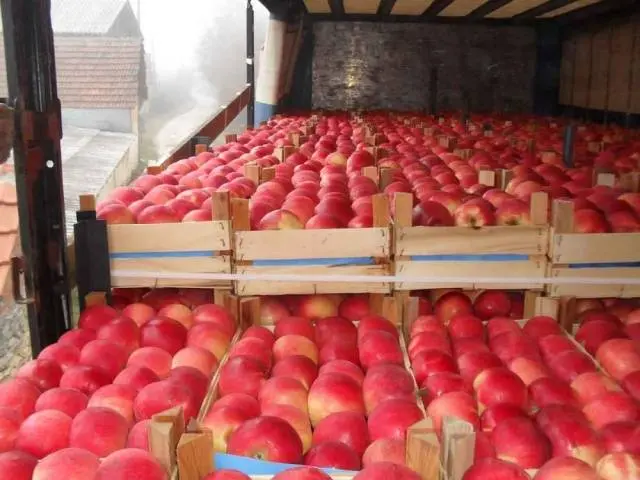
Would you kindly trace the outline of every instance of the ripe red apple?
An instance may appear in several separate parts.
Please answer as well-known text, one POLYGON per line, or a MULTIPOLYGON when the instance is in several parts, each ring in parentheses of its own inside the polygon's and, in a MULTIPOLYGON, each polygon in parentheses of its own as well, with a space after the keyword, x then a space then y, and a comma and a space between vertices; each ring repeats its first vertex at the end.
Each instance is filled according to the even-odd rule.
POLYGON ((273 346, 273 355, 276 362, 277 362, 289 356, 300 355, 306 356, 316 363, 318 363, 319 353, 316 344, 308 338, 300 335, 286 335, 277 339, 273 346))
POLYGON ((615 379, 619 381, 623 379, 629 374, 637 370, 640 363, 640 354, 636 346, 633 341, 625 339, 611 339, 602 344, 598 349, 596 353, 596 359, 605 370, 615 379))
POLYGON ((15 450, 7 452, 0 453, 0 478, 5 478, 15 480, 32 480, 32 474, 38 462, 38 460, 33 456, 27 453, 15 450))
POLYGON ((60 387, 79 390, 89 396, 101 387, 110 383, 111 379, 110 376, 98 368, 84 365, 78 365, 68 369, 63 375, 60 381, 60 387))
POLYGON ((636 421, 640 420, 640 408, 632 398, 623 392, 607 392, 584 406, 582 411, 595 428, 599 429, 611 423, 623 421, 636 421))
POLYGON ((335 316, 329 316, 316 319, 315 327, 316 341, 320 348, 326 344, 338 338, 346 343, 356 344, 357 340, 357 328, 352 322, 344 318, 335 316))
MULTIPOLYGON (((38 360, 48 360, 56 362, 61 367, 63 371, 70 367, 78 364, 80 355, 80 349, 73 345, 60 342, 46 347, 42 351, 38 356, 38 360)), ((95 339, 95 334, 90 334, 91 338, 87 337, 87 343, 90 341, 95 339)), ((87 332, 82 330, 77 330, 77 332, 87 332)))
POLYGON ((550 376, 548 371, 541 362, 535 361, 525 357, 517 357, 508 364, 509 369, 521 379, 525 385, 529 386, 536 381, 550 376))
POLYGON ((321 366, 318 372, 318 377, 328 374, 336 373, 346 375, 354 381, 361 387, 363 386, 365 376, 361 368, 357 365, 351 362, 343 360, 334 360, 321 366))
POLYGON ((454 226, 455 222, 452 213, 443 205, 435 201, 422 201, 414 207, 412 214, 412 225, 417 226, 431 227, 450 226, 454 226))
POLYGON ((410 374, 402 366, 391 364, 381 364, 371 367, 366 373, 362 387, 364 401, 367 413, 371 413, 380 403, 386 400, 397 398, 408 400, 415 400, 415 386, 410 374))
POLYGON ((474 199, 466 201, 455 209, 454 215, 455 225, 465 227, 476 227, 487 226, 496 224, 496 220, 492 205, 490 203, 480 199, 474 199))
POLYGON ((331 480, 331 477, 322 471, 314 467, 305 466, 303 467, 296 467, 281 471, 274 476, 271 480, 331 480))
POLYGON ((557 457, 550 460, 543 466, 538 471, 534 477, 534 480, 602 480, 598 476, 593 468, 588 464, 576 458, 570 457, 557 457))
POLYGON ((224 396, 233 393, 245 393, 257 398, 260 389, 266 378, 266 371, 263 364, 252 357, 239 356, 230 359, 220 370, 219 389, 220 396, 224 396))
POLYGON ((267 461, 287 463, 301 463, 302 457, 302 443, 296 431, 284 420, 274 417, 265 416, 249 420, 240 425, 229 437, 227 452, 231 454, 254 458, 267 461))
POLYGON ((136 421, 147 419, 156 414, 178 406, 182 406, 185 419, 187 422, 193 417, 197 415, 199 404, 196 403, 190 391, 187 387, 178 384, 169 380, 163 380, 146 386, 139 392, 134 401, 134 413, 136 421))
POLYGON ((192 367, 184 366, 173 368, 167 380, 185 387, 190 393, 194 403, 199 406, 204 399, 207 393, 209 385, 209 378, 197 369, 192 367))
POLYGON ((167 480, 167 474, 161 464, 149 453, 139 449, 125 449, 112 453, 101 462, 94 480, 130 480, 137 477, 147 480, 167 480))
POLYGON ((130 424, 133 420, 133 401, 137 393, 135 389, 127 385, 121 385, 113 384, 104 386, 97 390, 91 397, 88 403, 88 407, 105 408, 110 409, 119 414, 130 424))
POLYGON ((410 337, 413 338, 421 333, 434 332, 446 335, 446 329, 442 321, 438 319, 435 315, 426 314, 420 316, 411 324, 410 333, 410 337))
POLYGON ((550 446, 547 440, 532 421, 528 418, 521 416, 504 420, 496 425, 492 433, 492 440, 494 444, 497 458, 503 460, 513 463, 524 469, 540 468, 550 457, 550 446))
POLYGON ((63 373, 61 368, 54 360, 38 359, 29 361, 25 364, 17 371, 16 376, 18 378, 23 378, 30 381, 42 391, 45 391, 54 388, 58 386, 63 373))
POLYGON ((4 452, 11 451, 14 447, 15 442, 18 436, 19 430, 22 420, 20 416, 17 412, 5 407, 0 407, 0 452, 4 452))
POLYGON ((306 453, 312 447, 312 429, 308 415, 303 411, 290 405, 278 404, 271 404, 264 407, 261 412, 262 416, 276 417, 285 421, 294 428, 294 429, 300 438, 303 448, 303 453, 306 453))
POLYGON ((212 323, 219 327, 222 331, 226 333, 229 338, 232 338, 235 333, 236 329, 235 319, 224 307, 213 304, 205 304, 195 308, 192 313, 194 323, 212 323))
POLYGON ((521 409, 519 407, 507 404, 499 404, 485 409, 480 418, 481 422, 482 430, 486 432, 490 432, 494 430, 497 425, 509 419, 527 417, 527 414, 521 409))
POLYGON ((487 370, 490 369, 502 367, 503 365, 499 358, 492 353, 486 352, 471 352, 463 355, 457 359, 458 368, 462 377, 471 384, 474 382, 478 375, 487 370))
POLYGON ((147 419, 136 423, 129 431, 127 439, 126 448, 136 448, 148 451, 150 450, 149 441, 149 427, 152 421, 153 420, 147 419))
POLYGON ((231 434, 235 430, 246 421, 255 417, 238 408, 231 406, 210 410, 206 415, 202 421, 203 426, 211 430, 213 437, 213 447, 216 452, 226 453, 228 439, 231 434))
POLYGON ((35 411, 50 410, 58 410, 68 415, 73 418, 88 405, 88 396, 76 389, 62 388, 55 388, 48 391, 39 396, 35 404, 35 411))
POLYGON ((260 407, 257 399, 249 395, 241 393, 232 393, 219 398, 211 407, 209 413, 219 408, 231 407, 244 411, 251 419, 260 415, 260 407))
POLYGON ((297 380, 308 390, 318 374, 318 366, 309 358, 302 355, 291 355, 293 356, 288 356, 279 361, 273 368, 270 375, 274 378, 281 377, 289 377, 297 380))
POLYGON ((289 316, 279 319, 277 323, 276 323, 274 332, 276 339, 286 335, 300 335, 308 338, 312 341, 315 341, 315 329, 313 323, 308 319, 301 317, 293 317, 289 316))
POLYGON ((321 374, 311 387, 308 396, 308 403, 309 413, 312 425, 316 425, 323 419, 333 413, 342 412, 353 412, 365 415, 365 408, 362 393, 359 384, 350 377, 344 374, 336 373, 328 373, 326 374, 321 374))
POLYGON ((595 470, 602 480, 632 480, 640 477, 640 456, 627 453, 609 453, 602 458, 598 463, 595 470))
POLYGON ((268 297, 261 300, 260 305, 260 318, 261 324, 268 325, 276 324, 281 320, 290 316, 291 314, 282 301, 276 298, 270 298, 268 297))
POLYGON ((412 338, 408 346, 408 353, 411 360, 422 351, 436 350, 452 356, 452 350, 449 338, 446 332, 442 333, 435 331, 431 332, 425 332, 419 333, 412 338))
POLYGON ((69 443, 71 447, 83 449, 91 452, 100 457, 104 457, 112 453, 125 447, 128 433, 129 425, 126 419, 122 417, 119 413, 109 408, 90 407, 79 413, 73 420, 69 435, 69 443))
POLYGON ((527 412, 529 408, 529 402, 527 388, 525 384, 515 374, 504 368, 499 367, 485 370, 478 375, 473 382, 479 407, 481 411, 485 408, 500 404, 509 404, 520 408, 527 412))
POLYGON ((346 444, 338 442, 325 442, 313 446, 305 456, 303 461, 306 465, 324 468, 333 468, 345 470, 359 470, 361 466, 360 458, 358 454, 346 444))
POLYGON ((539 349, 534 339, 527 336, 521 331, 517 333, 513 332, 509 332, 498 335, 490 339, 490 348, 505 364, 509 364, 515 359, 519 357, 523 357, 536 362, 541 363, 539 349))
POLYGON ((605 376, 599 372, 586 372, 575 378, 571 384, 571 387, 582 405, 586 405, 600 396, 609 392, 621 392, 621 387, 610 378, 605 376))
POLYGON ((390 334, 399 339, 399 333, 397 328, 388 320, 382 316, 369 314, 360 318, 358 326, 358 340, 360 340, 367 334, 374 331, 382 331, 390 334))
POLYGON ((374 463, 366 467, 353 477, 353 480, 385 480, 389 479, 400 480, 419 480, 421 477, 417 473, 405 466, 394 463, 384 461, 374 463))
POLYGON ((495 215, 496 217, 496 224, 505 226, 524 225, 531 225, 530 212, 530 207, 526 202, 519 199, 505 199, 496 209, 495 215))
POLYGON ((456 363, 450 355, 436 350, 424 350, 415 355, 412 359, 411 363, 417 383, 421 384, 430 376, 435 374, 447 372, 452 373, 457 373, 458 369, 456 363))
POLYGON ((447 372, 443 373, 437 373, 426 378, 424 382, 420 386, 421 390, 420 392, 426 404, 428 404, 434 399, 444 394, 451 392, 465 392, 471 395, 473 394, 473 390, 468 382, 463 379, 462 376, 452 373, 447 372))
POLYGON ((337 360, 345 360, 355 364, 360 364, 358 346, 348 341, 344 341, 340 339, 335 339, 323 345, 319 352, 319 359, 318 361, 320 365, 337 360))
POLYGON ((356 321, 369 314, 370 310, 369 300, 366 295, 353 295, 347 297, 339 304, 338 311, 339 316, 351 321, 356 321))
POLYGON ((364 417, 358 413, 350 412, 337 412, 326 417, 317 424, 313 432, 313 445, 318 445, 327 442, 340 442, 349 446, 359 457, 363 455, 369 444, 369 436, 367 424, 364 417))
POLYGON ((268 380, 261 386, 258 397, 262 411, 266 406, 276 404, 289 405, 307 413, 307 390, 299 381, 289 377, 276 377, 268 380))
POLYGON ((388 462, 404 466, 405 464, 405 441, 403 440, 388 438, 381 438, 371 443, 365 451, 362 457, 363 466, 366 468, 376 463, 383 462, 388 462))
POLYGON ((558 323, 554 318, 547 316, 534 316, 526 322, 523 328, 523 332, 527 335, 534 338, 539 339, 549 335, 555 335, 563 333, 558 323))
POLYGON ((533 403, 538 407, 541 408, 551 405, 566 405, 579 408, 580 404, 572 388, 565 383, 557 379, 549 377, 545 377, 537 380, 529 385, 529 394, 533 403))
POLYGON ((263 341, 268 347, 268 348, 272 348, 275 341, 275 337, 273 332, 263 326, 257 325, 252 325, 243 334, 242 338, 257 338, 263 341))
POLYGON ((17 438, 15 440, 15 448, 31 455, 39 459, 43 458, 49 454, 69 446, 69 432, 71 428, 72 421, 71 417, 60 411, 56 410, 42 410, 29 416, 20 426, 17 438))
POLYGON ((136 322, 129 318, 123 316, 115 318, 105 325, 99 328, 97 332, 97 339, 106 341, 117 344, 130 354, 140 346, 140 331, 136 322))
POLYGON ((272 359, 271 350, 265 342, 257 338, 252 338, 250 337, 241 339, 230 349, 228 357, 231 358, 238 356, 249 356, 261 362, 267 371, 271 369, 272 363, 272 359))
POLYGON ((187 329, 179 322, 167 317, 156 317, 143 325, 140 330, 140 345, 144 347, 154 346, 164 349, 171 355, 173 355, 183 348, 187 341, 187 329))
MULTIPOLYGON (((169 372, 171 368, 172 359, 170 353, 158 347, 143 347, 132 353, 127 361, 127 366, 132 367, 143 367, 147 368, 157 375, 160 378, 165 378, 169 376, 169 372)), ((146 374, 145 378, 149 376, 146 374)))
POLYGON ((118 312, 110 306, 104 305, 94 305, 87 308, 81 312, 78 324, 79 328, 96 331, 113 319, 119 316, 118 312))
POLYGON ((520 327, 516 321, 512 318, 500 317, 496 317, 489 320, 486 325, 486 328, 489 339, 492 339, 497 336, 503 333, 509 333, 516 334, 520 333, 520 327))
POLYGON ((139 327, 143 325, 147 322, 155 317, 156 313, 154 309, 150 306, 143 303, 133 303, 124 308, 122 312, 122 315, 135 321, 139 327))
POLYGON ((621 328, 616 324, 606 321, 598 320, 594 320, 582 324, 576 333, 575 339, 592 355, 595 355, 599 347, 608 340, 615 338, 624 338, 624 334, 621 328))
POLYGON ((427 407, 427 414, 432 418, 435 430, 440 437, 442 433, 442 425, 445 417, 452 417, 469 422, 476 427, 480 427, 480 421, 478 417, 476 403, 475 399, 466 392, 456 391, 446 393, 433 400, 427 407))
POLYGON ((481 320, 473 315, 469 314, 459 314, 454 316, 449 320, 448 329, 450 335, 452 339, 473 338, 484 338, 484 328, 481 320))
POLYGON ((52 453, 40 461, 33 472, 33 480, 55 480, 59 479, 61 475, 70 480, 93 480, 100 464, 99 458, 92 453, 82 449, 76 448, 66 448, 52 453))
POLYGON ((226 352, 231 340, 227 333, 217 324, 210 322, 201 322, 196 324, 188 331, 186 342, 188 347, 196 347, 205 349, 214 355, 219 362, 226 352))
POLYGON ((516 464, 506 461, 494 458, 484 458, 477 462, 464 473, 463 480, 484 480, 489 478, 493 479, 508 480, 529 480, 530 477, 516 464))
POLYGON ((404 360, 403 355, 397 340, 393 335, 383 331, 371 331, 362 337, 358 343, 360 362, 365 370, 379 364, 393 364, 404 365, 404 360))
POLYGON ((172 361, 172 369, 184 366, 196 368, 209 379, 217 367, 218 362, 215 356, 207 350, 197 347, 186 347, 175 354, 172 361))
POLYGON ((576 351, 567 351, 554 358, 547 361, 547 364, 552 373, 557 377, 567 383, 570 383, 580 375, 584 373, 597 371, 596 367, 591 359, 583 353, 576 351))
POLYGON ((434 310, 436 317, 446 324, 448 323, 450 319, 459 314, 472 314, 473 312, 472 302, 464 293, 456 291, 451 291, 441 296, 434 304, 434 310))
POLYGON ((511 298, 506 292, 498 290, 485 290, 476 297, 473 304, 474 313, 482 320, 488 320, 495 317, 503 317, 508 315, 511 310, 511 298))
POLYGON ((181 323, 184 327, 188 329, 192 326, 193 322, 193 317, 191 309, 185 305, 181 304, 172 304, 164 307, 160 309, 157 315, 159 317, 166 317, 172 319, 181 323))
POLYGON ((553 457, 562 456, 569 456, 580 459, 593 467, 605 452, 600 440, 590 426, 588 421, 581 411, 565 405, 551 405, 541 409, 537 414, 535 419, 538 426, 551 442, 553 457))

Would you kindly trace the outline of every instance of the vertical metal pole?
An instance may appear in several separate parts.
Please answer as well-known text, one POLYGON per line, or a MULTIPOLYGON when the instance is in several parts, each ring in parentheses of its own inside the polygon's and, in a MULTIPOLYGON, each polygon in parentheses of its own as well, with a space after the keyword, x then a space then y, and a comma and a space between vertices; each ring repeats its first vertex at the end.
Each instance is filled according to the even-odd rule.
POLYGON ((429 91, 430 95, 429 104, 430 114, 434 116, 437 112, 438 86, 438 66, 432 66, 430 69, 430 82, 429 80, 430 87, 429 91))
POLYGON ((572 168, 574 165, 573 155, 574 151, 574 145, 576 129, 576 125, 572 122, 565 128, 563 152, 564 163, 566 167, 572 168))
POLYGON ((50 14, 51 6, 50 0, 1 0, 4 37, 8 76, 9 104, 15 108, 16 121, 14 151, 16 176, 26 288, 31 301, 27 301, 33 354, 37 354, 41 349, 54 342, 70 325, 70 309, 68 292, 64 203, 60 146, 61 132, 61 111, 57 91, 53 33, 50 14))
POLYGON ((254 12, 252 4, 252 0, 247 0, 246 15, 246 50, 247 56, 246 60, 247 72, 247 82, 250 86, 250 99, 247 108, 247 123, 248 127, 253 128, 255 123, 255 77, 254 54, 254 12))

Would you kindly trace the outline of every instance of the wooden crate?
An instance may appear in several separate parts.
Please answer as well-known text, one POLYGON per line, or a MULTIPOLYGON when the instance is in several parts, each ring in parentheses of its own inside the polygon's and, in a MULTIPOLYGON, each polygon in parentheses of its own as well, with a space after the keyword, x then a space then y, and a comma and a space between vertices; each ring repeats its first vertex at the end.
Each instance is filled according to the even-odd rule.
POLYGON ((622 279, 640 280, 640 233, 616 233, 588 234, 574 233, 573 203, 566 201, 555 201, 554 206, 554 218, 550 236, 549 259, 549 278, 560 279, 601 278, 603 283, 591 284, 569 284, 561 283, 548 285, 547 292, 552 297, 574 296, 581 298, 631 298, 640 296, 640 285, 615 281, 622 279))
MULTIPOLYGON (((218 398, 219 375, 215 375, 210 385, 208 394, 202 406, 197 420, 186 426, 184 434, 178 443, 175 459, 179 474, 174 475, 174 480, 200 480, 211 471, 215 454, 211 434, 201 423, 208 411, 218 398)), ((433 434, 433 428, 427 420, 423 420, 411 427, 407 433, 407 465, 421 474, 424 480, 438 480, 440 472, 433 445, 437 440, 433 434)), ((242 331, 252 325, 261 325, 271 329, 275 325, 261 323, 259 297, 239 298, 231 296, 237 303, 240 330, 234 338, 234 343, 240 339, 242 331)), ((398 306, 394 297, 381 295, 371 295, 369 299, 372 312, 386 317, 400 329, 402 325, 398 306)), ((405 356, 405 366, 412 375, 403 336, 401 335, 400 344, 405 356)), ((334 480, 351 480, 355 474, 330 474, 334 480)), ((270 480, 274 475, 249 475, 253 480, 270 480)), ((229 356, 225 356, 220 363, 219 370, 226 362, 229 356)), ((423 406, 419 403, 425 414, 423 406)))
POLYGON ((391 270, 391 234, 388 215, 388 203, 386 195, 376 195, 373 200, 375 228, 352 229, 296 230, 249 231, 248 200, 233 199, 235 272, 239 274, 258 275, 264 274, 277 275, 316 275, 335 276, 336 280, 326 282, 245 280, 233 282, 236 294, 241 296, 332 293, 390 293, 391 283, 375 283, 363 281, 340 281, 339 276, 380 276, 389 275, 391 270))
POLYGON ((213 194, 214 221, 208 222, 198 222, 167 224, 128 224, 108 226, 108 244, 112 277, 110 282, 113 288, 149 287, 231 288, 231 282, 227 280, 219 280, 190 278, 190 275, 207 274, 230 274, 232 270, 231 258, 232 236, 228 193, 222 192, 213 194), (119 271, 149 272, 148 276, 131 277, 118 275, 119 271))
POLYGON ((534 226, 493 226, 477 228, 455 227, 430 227, 412 226, 413 199, 411 194, 397 194, 395 198, 394 247, 396 276, 418 278, 417 282, 396 282, 395 289, 400 291, 442 288, 543 290, 546 270, 549 229, 547 225, 547 196, 543 193, 534 193, 531 202, 531 216, 534 226), (483 278, 487 281, 456 283, 455 278, 483 278), (448 277, 448 281, 419 281, 420 277, 448 277), (508 278, 533 280, 525 282, 504 282, 508 278), (491 278, 504 279, 500 282, 490 282, 491 278))

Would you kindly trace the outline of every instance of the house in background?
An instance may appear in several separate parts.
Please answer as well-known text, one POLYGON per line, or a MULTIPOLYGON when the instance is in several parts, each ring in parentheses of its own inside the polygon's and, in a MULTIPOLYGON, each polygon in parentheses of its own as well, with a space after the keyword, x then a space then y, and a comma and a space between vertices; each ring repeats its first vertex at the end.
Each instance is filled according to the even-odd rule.
MULTIPOLYGON (((58 86, 58 94, 61 101, 63 124, 84 128, 139 135, 139 113, 141 105, 146 99, 145 62, 143 40, 138 21, 128 0, 52 0, 52 20, 54 32, 58 86)), ((6 67, 4 59, 4 44, 0 51, 0 97, 7 96, 6 67)))

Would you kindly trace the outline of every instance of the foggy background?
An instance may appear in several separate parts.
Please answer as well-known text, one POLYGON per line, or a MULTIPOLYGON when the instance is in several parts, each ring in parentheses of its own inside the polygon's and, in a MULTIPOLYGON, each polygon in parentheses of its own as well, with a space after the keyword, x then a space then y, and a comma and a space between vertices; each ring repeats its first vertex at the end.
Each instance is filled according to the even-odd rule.
MULTIPOLYGON (((141 161, 154 160, 164 155, 194 129, 212 115, 220 105, 227 104, 246 83, 246 1, 240 0, 129 0, 134 11, 138 15, 143 36, 146 55, 148 98, 141 111, 141 161)), ((258 0, 254 0, 256 76, 258 71, 260 52, 264 44, 269 13, 258 0)), ((236 130, 247 123, 244 112, 235 124, 236 130)))

